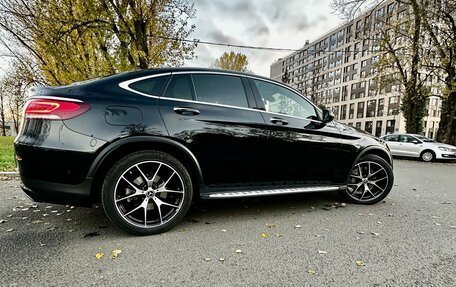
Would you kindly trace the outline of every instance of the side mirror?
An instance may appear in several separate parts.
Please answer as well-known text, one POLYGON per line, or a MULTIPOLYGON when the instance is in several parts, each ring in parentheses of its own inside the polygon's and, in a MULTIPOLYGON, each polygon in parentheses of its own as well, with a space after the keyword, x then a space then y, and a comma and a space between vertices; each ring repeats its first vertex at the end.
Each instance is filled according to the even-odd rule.
POLYGON ((326 123, 330 122, 334 120, 334 115, 332 111, 327 109, 323 109, 323 117, 322 121, 325 123, 326 123))
POLYGON ((413 140, 412 143, 415 144, 420 144, 421 142, 417 140, 413 140))

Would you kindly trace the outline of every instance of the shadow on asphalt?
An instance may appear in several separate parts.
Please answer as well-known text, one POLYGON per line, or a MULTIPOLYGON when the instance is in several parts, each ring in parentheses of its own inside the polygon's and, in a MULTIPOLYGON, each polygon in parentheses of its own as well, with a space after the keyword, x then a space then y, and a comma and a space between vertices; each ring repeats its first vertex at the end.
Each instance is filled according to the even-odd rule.
MULTIPOLYGON (((50 245, 69 244, 68 240, 92 240, 98 238, 122 238, 131 236, 116 227, 109 221, 100 205, 95 205, 91 208, 75 207, 42 203, 32 203, 27 200, 21 200, 22 195, 18 195, 19 199, 7 200, 7 209, 0 210, 0 218, 7 219, 10 226, 14 226, 14 232, 3 233, 2 240, 4 244, 19 251, 24 247, 13 242, 29 241, 32 237, 37 243, 48 244, 44 242, 53 241, 50 245)), ((225 220, 232 221, 253 220, 259 213, 268 215, 285 215, 312 209, 323 212, 337 206, 343 200, 336 192, 314 193, 272 196, 242 199, 199 200, 193 204, 183 221, 169 232, 173 232, 177 230, 190 228, 195 224, 206 224, 221 223, 225 220)))

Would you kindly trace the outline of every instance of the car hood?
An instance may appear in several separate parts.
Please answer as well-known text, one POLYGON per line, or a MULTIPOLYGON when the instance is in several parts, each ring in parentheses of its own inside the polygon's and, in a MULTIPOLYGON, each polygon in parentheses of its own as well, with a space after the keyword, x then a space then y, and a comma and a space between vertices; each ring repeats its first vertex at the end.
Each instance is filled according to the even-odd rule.
POLYGON ((435 147, 443 147, 452 149, 456 149, 456 146, 453 146, 448 144, 436 142, 425 142, 422 144, 435 147))
POLYGON ((333 121, 341 133, 342 135, 351 136, 359 138, 363 138, 375 140, 375 141, 383 144, 386 142, 385 141, 363 130, 350 126, 346 124, 335 121, 333 121))

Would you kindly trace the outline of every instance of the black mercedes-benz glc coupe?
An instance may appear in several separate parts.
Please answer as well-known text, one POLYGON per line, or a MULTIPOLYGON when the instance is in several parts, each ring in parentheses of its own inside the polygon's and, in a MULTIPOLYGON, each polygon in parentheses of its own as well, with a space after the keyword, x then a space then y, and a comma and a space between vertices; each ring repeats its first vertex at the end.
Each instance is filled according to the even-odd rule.
POLYGON ((186 215, 193 198, 216 199, 324 191, 338 191, 347 202, 372 204, 380 201, 387 196, 393 186, 392 159, 388 148, 382 140, 334 121, 331 111, 320 109, 289 86, 263 77, 229 71, 191 68, 164 68, 125 73, 66 86, 37 88, 26 104, 22 126, 15 142, 15 150, 24 191, 35 201, 79 205, 89 205, 100 200, 108 217, 119 227, 131 233, 141 235, 164 232, 174 226, 186 215))

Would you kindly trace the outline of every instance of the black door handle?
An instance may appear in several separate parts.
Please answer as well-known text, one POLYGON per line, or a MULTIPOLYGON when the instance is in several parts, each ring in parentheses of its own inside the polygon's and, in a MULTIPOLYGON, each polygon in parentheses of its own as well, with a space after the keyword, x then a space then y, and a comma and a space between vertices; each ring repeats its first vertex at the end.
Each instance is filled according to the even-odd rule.
POLYGON ((180 115, 192 116, 200 114, 200 111, 196 109, 192 108, 184 107, 174 107, 173 109, 175 113, 182 114, 180 115))
POLYGON ((270 120, 273 124, 287 125, 288 123, 289 122, 281 118, 275 117, 271 117, 270 120))

